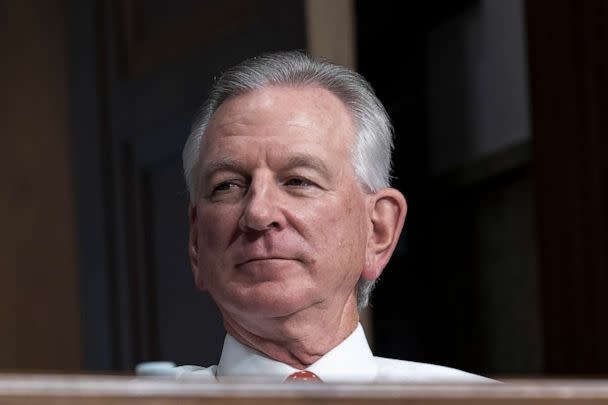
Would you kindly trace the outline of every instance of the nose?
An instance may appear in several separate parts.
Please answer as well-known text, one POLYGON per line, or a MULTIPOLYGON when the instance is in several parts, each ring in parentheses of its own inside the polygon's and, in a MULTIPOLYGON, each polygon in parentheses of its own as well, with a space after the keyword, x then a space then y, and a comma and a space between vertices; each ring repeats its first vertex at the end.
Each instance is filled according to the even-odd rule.
POLYGON ((239 228, 244 232, 261 232, 273 229, 282 229, 284 225, 284 220, 279 205, 279 194, 277 188, 272 179, 257 179, 250 184, 245 201, 245 206, 239 221, 239 228))

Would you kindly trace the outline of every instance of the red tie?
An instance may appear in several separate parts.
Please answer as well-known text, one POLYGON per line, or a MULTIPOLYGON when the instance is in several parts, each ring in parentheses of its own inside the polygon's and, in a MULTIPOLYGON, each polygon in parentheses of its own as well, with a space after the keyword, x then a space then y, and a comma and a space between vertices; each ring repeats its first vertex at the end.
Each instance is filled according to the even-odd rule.
POLYGON ((286 378, 286 381, 292 380, 305 381, 317 381, 322 382, 322 380, 315 374, 309 371, 303 370, 302 371, 298 371, 293 373, 286 378))

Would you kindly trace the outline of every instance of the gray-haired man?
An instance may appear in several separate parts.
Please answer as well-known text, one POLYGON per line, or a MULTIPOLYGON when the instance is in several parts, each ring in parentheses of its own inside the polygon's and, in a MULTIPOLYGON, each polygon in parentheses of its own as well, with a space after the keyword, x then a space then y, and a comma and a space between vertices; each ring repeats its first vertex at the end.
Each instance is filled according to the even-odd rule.
POLYGON ((482 377, 439 366, 373 357, 359 321, 359 310, 367 305, 369 294, 395 249, 406 215, 406 202, 402 194, 389 186, 393 130, 385 110, 366 81, 355 72, 297 51, 263 55, 244 62, 221 75, 202 109, 184 149, 184 170, 191 197, 189 255, 197 286, 211 294, 223 317, 227 335, 219 365, 208 367, 182 366, 175 369, 177 375, 195 375, 211 379, 252 377, 283 381, 290 376, 333 382, 488 381, 482 377))

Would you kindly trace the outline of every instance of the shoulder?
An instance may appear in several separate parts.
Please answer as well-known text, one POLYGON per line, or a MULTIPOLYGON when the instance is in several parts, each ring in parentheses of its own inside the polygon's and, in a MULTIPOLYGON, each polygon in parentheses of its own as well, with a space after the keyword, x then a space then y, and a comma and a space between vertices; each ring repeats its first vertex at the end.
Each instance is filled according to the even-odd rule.
POLYGON ((457 369, 438 365, 408 361, 379 357, 374 357, 378 367, 378 380, 381 382, 402 382, 425 383, 486 383, 497 382, 491 379, 457 369))

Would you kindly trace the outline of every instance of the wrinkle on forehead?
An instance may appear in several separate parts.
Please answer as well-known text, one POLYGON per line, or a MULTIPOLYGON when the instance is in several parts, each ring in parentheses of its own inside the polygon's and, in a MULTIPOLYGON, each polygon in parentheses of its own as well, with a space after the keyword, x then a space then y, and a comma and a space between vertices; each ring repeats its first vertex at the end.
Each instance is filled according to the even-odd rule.
POLYGON ((234 132, 228 127, 238 127, 242 125, 258 125, 262 116, 269 115, 273 118, 265 123, 273 122, 277 126, 285 126, 307 128, 319 127, 330 128, 338 128, 342 125, 347 125, 351 134, 353 129, 351 114, 342 101, 333 93, 319 86, 290 87, 286 86, 269 86, 231 98, 221 105, 214 114, 210 122, 211 131, 220 130, 229 137, 234 132), (293 108, 289 108, 293 95, 297 95, 298 101, 293 108))
MULTIPOLYGON (((321 87, 280 87, 274 86, 253 91, 227 100, 215 113, 210 122, 202 142, 200 153, 201 171, 207 173, 206 167, 210 162, 220 158, 234 158, 246 149, 255 154, 256 159, 269 159, 267 163, 274 162, 288 150, 317 155, 326 155, 325 159, 347 163, 350 170, 355 170, 352 164, 354 140, 353 120, 350 112, 344 104, 336 95, 321 87)), ((249 153, 250 159, 255 157, 249 153)))

